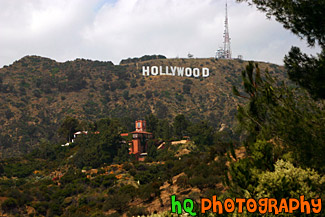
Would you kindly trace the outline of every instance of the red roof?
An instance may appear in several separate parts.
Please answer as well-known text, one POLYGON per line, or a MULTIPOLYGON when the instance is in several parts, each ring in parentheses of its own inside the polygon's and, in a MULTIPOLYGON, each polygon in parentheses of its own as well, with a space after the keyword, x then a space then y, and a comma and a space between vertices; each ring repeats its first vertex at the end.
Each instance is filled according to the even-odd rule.
POLYGON ((153 134, 148 132, 143 131, 134 131, 129 133, 134 134, 153 134))
POLYGON ((128 136, 128 133, 121 133, 122 138, 124 136, 128 136))

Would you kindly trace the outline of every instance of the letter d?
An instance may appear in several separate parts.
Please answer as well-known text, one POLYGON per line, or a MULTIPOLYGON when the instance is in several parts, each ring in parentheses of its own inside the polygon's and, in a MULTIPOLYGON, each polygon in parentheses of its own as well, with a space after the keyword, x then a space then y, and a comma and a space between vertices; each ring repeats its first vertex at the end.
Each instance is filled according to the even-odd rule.
POLYGON ((202 77, 209 77, 209 68, 202 68, 202 77))

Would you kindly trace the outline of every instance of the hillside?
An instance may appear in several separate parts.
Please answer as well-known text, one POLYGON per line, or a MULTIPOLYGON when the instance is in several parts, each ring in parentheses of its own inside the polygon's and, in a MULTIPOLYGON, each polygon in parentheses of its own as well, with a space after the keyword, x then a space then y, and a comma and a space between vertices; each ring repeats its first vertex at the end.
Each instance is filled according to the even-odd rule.
MULTIPOLYGON (((46 58, 35 56, 27 56, 9 65, 0 69, 0 89, 1 93, 0 104, 0 141, 2 158, 18 153, 27 152, 39 141, 43 139, 55 142, 59 141, 57 133, 58 126, 64 117, 72 116, 81 120, 94 120, 108 116, 121 118, 125 119, 126 125, 133 127, 133 121, 152 113, 161 118, 171 119, 178 114, 183 113, 193 121, 208 119, 212 125, 218 128, 223 124, 232 129, 234 125, 236 106, 241 101, 232 95, 232 85, 241 86, 241 72, 248 63, 240 60, 190 59, 158 59, 138 58, 121 61, 121 65, 115 65, 110 62, 104 62, 79 59, 62 63, 46 58), (197 67, 199 68, 206 67, 210 69, 210 78, 195 78, 164 76, 154 76, 144 77, 141 71, 143 66, 154 66, 164 66, 197 67)), ((268 68, 270 73, 283 77, 284 68, 273 64, 259 63, 261 69, 268 68)))

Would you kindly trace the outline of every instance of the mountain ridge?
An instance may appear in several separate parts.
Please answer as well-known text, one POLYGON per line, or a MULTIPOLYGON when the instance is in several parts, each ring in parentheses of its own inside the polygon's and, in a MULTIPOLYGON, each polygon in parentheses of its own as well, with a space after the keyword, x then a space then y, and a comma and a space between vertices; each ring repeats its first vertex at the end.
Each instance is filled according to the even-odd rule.
MULTIPOLYGON (((232 85, 241 87, 241 72, 248 63, 244 60, 217 60, 213 58, 187 59, 168 59, 161 55, 153 55, 140 58, 122 60, 119 65, 115 65, 110 61, 97 61, 82 59, 77 59, 73 61, 60 62, 47 58, 36 56, 26 56, 10 65, 0 69, 0 84, 1 98, 0 115, 1 130, 0 141, 2 157, 10 156, 16 152, 28 152, 40 139, 44 139, 58 142, 57 128, 64 117, 72 116, 82 120, 94 120, 105 117, 125 118, 132 127, 133 121, 152 113, 159 117, 170 120, 178 114, 183 113, 193 121, 208 120, 216 127, 225 124, 230 128, 234 126, 236 110, 236 105, 244 100, 232 95, 232 85), (142 76, 142 66, 155 66, 174 66, 198 68, 206 67, 210 69, 210 76, 206 78, 195 78, 171 76, 142 76)), ((268 68, 270 73, 284 78, 284 67, 275 65, 259 62, 261 70, 268 68)))

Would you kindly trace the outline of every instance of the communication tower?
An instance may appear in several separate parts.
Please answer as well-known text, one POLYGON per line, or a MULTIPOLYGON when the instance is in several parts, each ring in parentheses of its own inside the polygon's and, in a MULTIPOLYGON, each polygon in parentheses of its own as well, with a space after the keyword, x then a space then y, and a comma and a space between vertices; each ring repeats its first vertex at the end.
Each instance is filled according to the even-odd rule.
POLYGON ((228 19, 227 5, 227 1, 226 0, 225 13, 225 23, 224 38, 224 46, 223 48, 219 48, 217 52, 216 53, 216 58, 225 59, 232 59, 231 54, 230 38, 229 34, 228 19))

